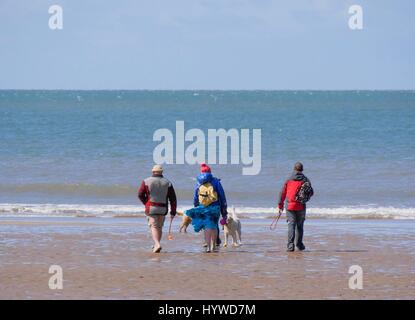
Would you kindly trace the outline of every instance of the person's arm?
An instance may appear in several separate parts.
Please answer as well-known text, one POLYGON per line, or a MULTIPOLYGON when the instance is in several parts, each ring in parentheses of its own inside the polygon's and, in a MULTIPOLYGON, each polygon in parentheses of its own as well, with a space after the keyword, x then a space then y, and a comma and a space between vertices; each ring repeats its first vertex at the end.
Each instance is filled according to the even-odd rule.
POLYGON ((217 181, 217 191, 218 193, 222 216, 226 216, 227 214, 227 202, 224 190, 221 184, 219 178, 217 181))
POLYGON ((148 199, 148 195, 146 186, 144 181, 143 180, 139 188, 138 193, 138 197, 144 205, 147 203, 148 199))
POLYGON ((311 196, 315 195, 314 194, 314 189, 312 188, 311 181, 309 181, 311 188, 311 196))
POLYGON ((283 210, 287 192, 287 187, 288 181, 286 181, 283 186, 281 190, 279 195, 278 208, 281 210, 283 210))
POLYGON ((175 216, 176 214, 177 204, 177 200, 175 191, 173 185, 170 185, 168 189, 167 197, 170 203, 170 212, 171 216, 175 216))
POLYGON ((194 191, 194 195, 193 199, 194 207, 198 207, 199 205, 199 196, 198 192, 199 188, 199 184, 197 183, 196 183, 194 191))

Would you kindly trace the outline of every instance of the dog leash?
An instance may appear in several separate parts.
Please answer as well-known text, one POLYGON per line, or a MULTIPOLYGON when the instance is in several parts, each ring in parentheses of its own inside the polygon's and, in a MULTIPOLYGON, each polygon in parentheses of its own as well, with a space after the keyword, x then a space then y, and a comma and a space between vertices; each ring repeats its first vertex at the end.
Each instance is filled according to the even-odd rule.
POLYGON ((270 226, 270 230, 275 230, 278 222, 282 213, 282 212, 283 211, 279 212, 278 216, 274 218, 270 226))

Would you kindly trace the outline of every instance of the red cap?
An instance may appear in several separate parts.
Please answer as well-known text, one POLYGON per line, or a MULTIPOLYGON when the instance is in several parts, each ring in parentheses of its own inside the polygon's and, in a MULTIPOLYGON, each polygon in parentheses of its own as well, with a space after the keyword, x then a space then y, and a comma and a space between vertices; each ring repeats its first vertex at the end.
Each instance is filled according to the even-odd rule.
POLYGON ((202 173, 211 172, 211 168, 204 163, 202 163, 200 167, 201 174, 202 173))

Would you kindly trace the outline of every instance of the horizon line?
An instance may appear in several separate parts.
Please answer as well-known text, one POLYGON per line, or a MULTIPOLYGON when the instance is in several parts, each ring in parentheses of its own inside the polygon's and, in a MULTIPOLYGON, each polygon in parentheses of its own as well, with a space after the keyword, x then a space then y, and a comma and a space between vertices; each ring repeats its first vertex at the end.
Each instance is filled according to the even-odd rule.
POLYGON ((121 88, 113 89, 59 89, 51 89, 47 88, 45 89, 37 88, 31 89, 23 88, 0 88, 0 91, 198 91, 202 92, 211 91, 268 91, 333 91, 331 92, 340 91, 415 91, 415 89, 147 89, 143 88, 139 89, 119 89, 121 88))

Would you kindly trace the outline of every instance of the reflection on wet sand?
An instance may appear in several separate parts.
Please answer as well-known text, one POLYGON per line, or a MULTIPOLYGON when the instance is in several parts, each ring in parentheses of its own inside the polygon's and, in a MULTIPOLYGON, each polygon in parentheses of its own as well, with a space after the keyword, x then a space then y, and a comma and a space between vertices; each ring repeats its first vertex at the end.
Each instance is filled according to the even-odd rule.
POLYGON ((22 219, 10 218, 0 221, 0 273, 1 283, 0 298, 46 299, 81 298, 196 299, 291 299, 304 298, 347 299, 374 298, 388 299, 400 298, 405 299, 414 298, 415 276, 415 239, 414 235, 415 221, 355 221, 319 220, 307 221, 305 238, 306 250, 301 252, 286 253, 286 227, 283 223, 273 232, 267 228, 268 221, 254 220, 243 220, 244 246, 220 248, 219 252, 205 254, 202 245, 202 236, 189 230, 188 234, 177 234, 178 225, 174 225, 175 235, 172 241, 164 240, 162 254, 151 254, 151 242, 144 219, 60 218, 40 218, 22 219), (54 263, 63 267, 64 287, 62 291, 48 289, 48 267, 54 263), (364 290, 350 290, 348 286, 350 265, 360 265, 364 272, 364 290))

